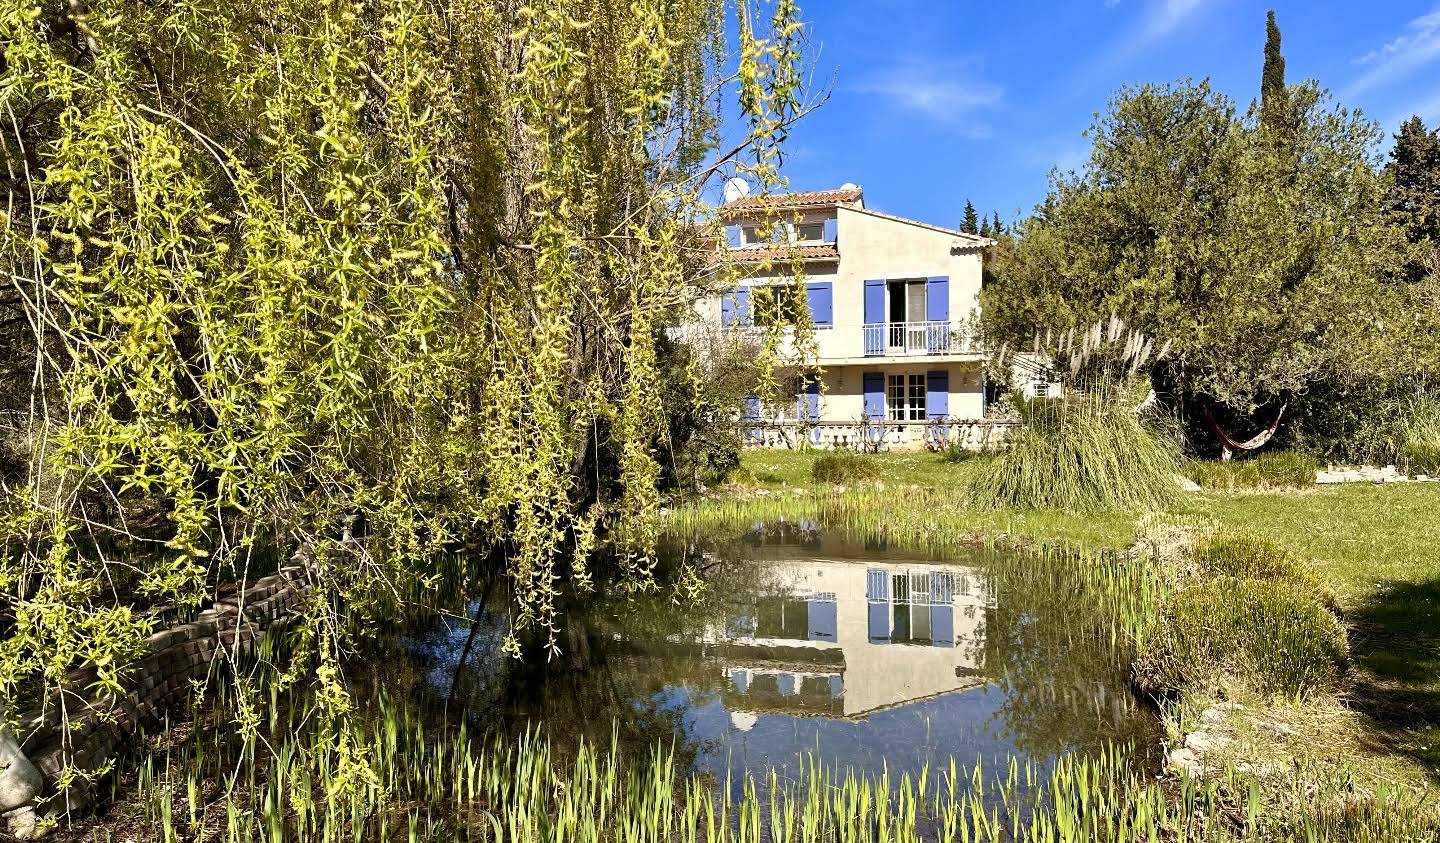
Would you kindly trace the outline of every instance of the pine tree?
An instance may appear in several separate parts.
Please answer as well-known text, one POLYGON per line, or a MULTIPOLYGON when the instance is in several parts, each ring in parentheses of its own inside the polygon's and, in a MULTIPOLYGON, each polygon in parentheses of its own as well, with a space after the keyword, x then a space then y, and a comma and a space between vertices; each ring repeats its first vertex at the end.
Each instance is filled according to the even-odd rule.
POLYGON ((1281 35, 1276 20, 1274 11, 1267 11, 1266 39, 1261 84, 1261 124, 1279 137, 1286 137, 1291 130, 1292 122, 1290 102, 1285 83, 1285 60, 1281 50, 1281 35))
MULTIPOLYGON (((1414 116, 1402 125, 1385 169, 1393 180, 1382 204, 1387 218, 1404 229, 1407 238, 1411 243, 1429 242, 1432 263, 1440 246, 1440 128, 1428 131, 1420 117, 1414 116)), ((1423 262, 1407 269, 1416 280, 1428 270, 1423 262)))
POLYGON ((1002 224, 997 210, 993 214, 993 221, 991 227, 991 236, 997 237, 1005 233, 1005 229, 1002 224))
POLYGON ((977 213, 971 201, 967 199, 965 206, 963 222, 961 228, 962 232, 970 234, 977 234, 979 230, 979 222, 977 213))

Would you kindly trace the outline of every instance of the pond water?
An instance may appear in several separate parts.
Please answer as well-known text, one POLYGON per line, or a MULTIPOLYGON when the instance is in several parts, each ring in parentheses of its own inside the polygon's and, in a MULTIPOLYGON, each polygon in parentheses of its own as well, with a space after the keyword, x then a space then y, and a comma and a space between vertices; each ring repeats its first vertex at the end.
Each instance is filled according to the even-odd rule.
POLYGON ((604 745, 615 739, 631 751, 673 746, 678 764, 722 782, 734 772, 775 769, 785 778, 812 756, 842 768, 899 774, 956 763, 1003 770, 1012 760, 1045 768, 1063 753, 1094 751, 1111 742, 1132 744, 1139 764, 1158 743, 1156 718, 1128 691, 1127 658, 1086 623, 1084 595, 1015 585, 1030 559, 986 551, 942 558, 854 541, 800 523, 752 531, 743 541, 669 540, 664 570, 689 568, 707 584, 698 598, 682 599, 671 586, 641 595, 602 590, 566 609, 560 655, 547 661, 539 651, 519 661, 500 654, 499 643, 509 621, 506 597, 492 594, 476 624, 456 618, 393 636, 368 676, 393 694, 420 695, 483 728, 519 731, 539 725, 557 745, 584 738, 604 745))

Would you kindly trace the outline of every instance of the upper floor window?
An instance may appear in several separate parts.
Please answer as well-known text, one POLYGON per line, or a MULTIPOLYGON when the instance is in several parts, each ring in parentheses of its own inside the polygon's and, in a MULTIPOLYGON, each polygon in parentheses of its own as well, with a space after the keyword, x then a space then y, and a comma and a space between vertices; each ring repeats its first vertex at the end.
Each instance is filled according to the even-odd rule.
POLYGON ((768 226, 762 225, 746 225, 741 227, 741 244, 745 246, 768 246, 789 243, 817 243, 824 242, 826 238, 824 221, 816 221, 793 224, 781 222, 776 222, 768 226))
POLYGON ((807 305, 803 292, 797 292, 794 286, 775 285, 751 287, 751 304, 753 316, 753 324, 759 326, 773 326, 794 325, 801 321, 806 312, 807 305))
POLYGON ((800 243, 819 242, 824 239, 824 224, 820 222, 800 223, 795 228, 795 240, 800 243))

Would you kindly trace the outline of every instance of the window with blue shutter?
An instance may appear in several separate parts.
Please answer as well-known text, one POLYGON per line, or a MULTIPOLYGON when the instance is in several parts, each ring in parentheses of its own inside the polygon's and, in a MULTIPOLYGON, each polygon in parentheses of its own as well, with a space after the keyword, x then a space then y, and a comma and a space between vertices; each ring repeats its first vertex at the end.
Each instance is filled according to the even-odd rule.
POLYGON ((741 287, 721 295, 721 321, 722 327, 742 327, 750 325, 750 310, 749 306, 750 294, 749 289, 741 287))
POLYGON ((820 418, 820 381, 818 375, 811 374, 802 376, 801 383, 802 388, 797 400, 797 418, 807 421, 813 424, 818 422, 820 418))
POLYGON ((818 282, 807 285, 807 301, 812 322, 817 327, 826 327, 833 326, 833 282, 818 282))
POLYGON ((823 239, 824 243, 837 243, 837 233, 838 227, 836 218, 829 218, 824 220, 823 239))
POLYGON ((863 374, 864 413, 868 420, 882 420, 885 416, 885 378, 883 372, 867 372, 863 374))
POLYGON ((725 227, 727 244, 731 248, 739 248, 742 244, 742 234, 740 225, 729 225, 725 227))

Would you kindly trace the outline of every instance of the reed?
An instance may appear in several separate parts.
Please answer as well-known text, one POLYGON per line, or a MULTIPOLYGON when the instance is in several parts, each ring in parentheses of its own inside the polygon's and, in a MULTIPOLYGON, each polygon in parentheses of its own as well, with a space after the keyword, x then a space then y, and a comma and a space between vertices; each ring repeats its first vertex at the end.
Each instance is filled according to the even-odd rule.
POLYGON ((793 778, 782 779, 772 771, 716 783, 677 771, 673 753, 661 746, 634 762, 623 757, 615 745, 582 744, 562 757, 538 731, 511 738, 477 738, 462 727, 429 727, 412 713, 382 700, 374 716, 350 725, 369 773, 357 781, 332 778, 339 761, 333 739, 296 720, 287 734, 267 742, 227 740, 219 730, 144 763, 140 771, 143 823, 159 842, 282 843, 289 841, 424 841, 691 843, 952 843, 1187 840, 1218 841, 1316 839, 1421 839, 1433 818, 1429 807, 1402 792, 1372 794, 1361 800, 1340 782, 1281 793, 1282 802, 1261 804, 1247 781, 1232 774, 1207 783, 1185 780, 1170 788, 1134 766, 1125 747, 993 770, 947 761, 896 781, 886 772, 862 774, 808 758, 793 778))

